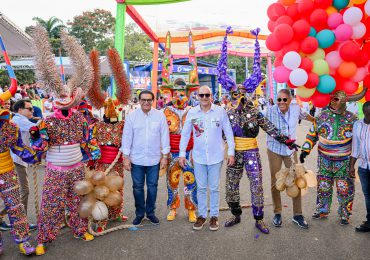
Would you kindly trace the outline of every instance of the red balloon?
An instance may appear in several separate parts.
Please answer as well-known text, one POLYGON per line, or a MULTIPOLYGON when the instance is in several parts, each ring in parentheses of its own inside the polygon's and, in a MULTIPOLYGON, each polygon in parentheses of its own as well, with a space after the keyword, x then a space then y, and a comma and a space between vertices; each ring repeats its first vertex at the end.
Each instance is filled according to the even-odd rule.
POLYGON ((267 12, 268 17, 273 21, 276 21, 280 16, 285 15, 285 9, 283 5, 279 3, 273 3, 268 7, 267 12))
POLYGON ((274 66, 277 67, 282 65, 282 61, 284 59, 281 57, 277 57, 274 62, 274 66))
POLYGON ((278 51, 282 48, 282 44, 277 40, 274 34, 270 34, 267 38, 265 43, 267 48, 272 51, 278 51))
POLYGON ((357 59, 360 53, 360 49, 358 45, 355 43, 351 41, 347 41, 341 47, 340 46, 339 53, 341 57, 344 61, 353 61, 357 59))
POLYGON ((370 74, 370 63, 368 66, 368 71, 370 74))
POLYGON ((275 24, 276 26, 280 24, 287 24, 291 26, 293 23, 293 21, 291 17, 289 16, 285 15, 280 17, 276 20, 275 24))
POLYGON ((370 101, 370 90, 369 88, 365 95, 365 99, 366 101, 370 101))
POLYGON ((276 35, 277 40, 281 41, 280 42, 280 43, 285 44, 289 42, 293 39, 294 33, 292 27, 286 24, 280 24, 275 27, 273 34, 276 35))
POLYGON ((314 2, 313 4, 312 0, 300 0, 298 3, 298 11, 302 16, 310 14, 314 8, 314 2))
POLYGON ((308 79, 305 85, 306 88, 315 88, 319 83, 319 76, 315 73, 311 72, 309 73, 308 74, 308 79))
MULTIPOLYGON (((368 88, 370 89, 370 75, 368 75, 364 78, 363 83, 363 85, 368 88)), ((368 91, 369 93, 369 90, 368 91)))
POLYGON ((299 52, 300 48, 300 45, 298 41, 291 41, 291 42, 285 45, 281 50, 282 55, 285 55, 287 52, 292 51, 299 52))
POLYGON ((294 85, 290 82, 290 81, 289 79, 287 82, 288 87, 292 89, 294 89, 298 87, 294 85))
POLYGON ((325 9, 330 6, 331 6, 333 0, 314 0, 315 5, 316 7, 325 9))
POLYGON ((311 96, 311 100, 312 104, 316 107, 322 108, 328 105, 330 101, 330 95, 328 94, 323 94, 317 91, 315 91, 315 93, 311 96))
POLYGON ((268 23, 268 28, 270 32, 273 32, 276 25, 276 22, 275 22, 271 20, 269 20, 268 23))
POLYGON ((362 51, 363 51, 370 55, 370 43, 365 43, 362 47, 362 51))
MULTIPOLYGON (((368 17, 362 22, 365 24, 366 28, 366 32, 363 38, 368 39, 370 36, 370 17, 368 17)), ((364 16, 365 18, 365 15, 364 16)))
POLYGON ((303 39, 308 36, 308 35, 310 31, 310 24, 305 20, 302 19, 295 22, 294 23, 292 27, 294 32, 294 35, 295 39, 303 39))
POLYGON ((337 51, 340 44, 341 43, 335 42, 333 45, 328 48, 325 48, 324 50, 326 54, 332 51, 337 51))
POLYGON ((317 9, 313 11, 310 16, 310 22, 313 27, 318 28, 324 27, 327 25, 327 21, 328 17, 327 12, 323 9, 317 9))
POLYGON ((304 39, 301 44, 301 48, 302 52, 307 53, 305 54, 310 54, 314 53, 317 49, 319 45, 317 39, 315 37, 309 36, 304 39))
POLYGON ((355 62, 358 67, 362 67, 366 65, 367 65, 368 62, 370 58, 370 54, 369 54, 366 52, 362 50, 361 49, 359 56, 358 54, 358 58, 355 61, 355 62))
POLYGON ((358 83, 357 83, 350 81, 346 81, 340 84, 341 85, 340 88, 346 92, 346 94, 350 95, 355 93, 357 91, 358 87, 358 83))
POLYGON ((297 20, 299 16, 298 9, 298 4, 294 4, 290 6, 286 9, 286 14, 292 18, 293 20, 297 20))
POLYGON ((302 58, 301 61, 300 68, 304 69, 307 72, 311 72, 312 68, 313 68, 313 64, 312 60, 306 57, 302 58))

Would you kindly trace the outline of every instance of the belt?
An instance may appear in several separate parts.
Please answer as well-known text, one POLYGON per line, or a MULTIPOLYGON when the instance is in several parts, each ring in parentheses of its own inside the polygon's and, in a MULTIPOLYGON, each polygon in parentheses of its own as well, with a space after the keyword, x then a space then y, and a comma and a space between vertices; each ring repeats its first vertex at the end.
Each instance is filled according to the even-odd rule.
POLYGON ((12 158, 10 154, 10 153, 9 149, 8 151, 1 153, 0 154, 0 174, 3 174, 8 172, 14 169, 14 164, 12 158))
POLYGON ((238 151, 243 151, 247 150, 256 149, 258 148, 258 143, 256 138, 248 138, 238 137, 234 137, 235 145, 235 150, 238 151))

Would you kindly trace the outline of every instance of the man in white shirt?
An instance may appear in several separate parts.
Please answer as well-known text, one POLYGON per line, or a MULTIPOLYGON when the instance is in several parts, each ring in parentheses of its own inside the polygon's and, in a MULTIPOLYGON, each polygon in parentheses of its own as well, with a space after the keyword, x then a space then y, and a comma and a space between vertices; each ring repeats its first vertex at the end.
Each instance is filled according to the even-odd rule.
POLYGON ((147 218, 154 224, 159 224, 159 220, 155 215, 155 207, 159 174, 159 170, 165 168, 168 163, 168 155, 170 151, 169 132, 166 118, 163 112, 151 107, 154 99, 154 94, 148 90, 144 90, 139 95, 139 100, 141 108, 129 113, 126 119, 122 139, 122 146, 120 149, 124 156, 124 169, 131 172, 136 211, 135 210, 136 217, 133 222, 134 225, 140 225, 146 213, 147 218), (146 178, 147 188, 147 197, 145 201, 144 193, 144 183, 146 178))
POLYGON ((192 132, 194 137, 193 157, 194 169, 197 186, 198 211, 199 215, 196 222, 193 226, 193 229, 198 230, 202 229, 206 221, 208 211, 207 208, 207 187, 209 187, 210 193, 210 230, 218 230, 219 226, 218 222, 219 208, 219 189, 221 169, 224 157, 224 141, 222 137, 222 131, 225 134, 228 145, 228 165, 234 165, 234 155, 235 147, 233 134, 229 119, 226 112, 222 107, 212 104, 211 99, 212 94, 211 89, 207 86, 203 86, 199 88, 198 97, 201 104, 189 110, 181 135, 179 162, 180 166, 185 167, 186 159, 186 148, 192 132))

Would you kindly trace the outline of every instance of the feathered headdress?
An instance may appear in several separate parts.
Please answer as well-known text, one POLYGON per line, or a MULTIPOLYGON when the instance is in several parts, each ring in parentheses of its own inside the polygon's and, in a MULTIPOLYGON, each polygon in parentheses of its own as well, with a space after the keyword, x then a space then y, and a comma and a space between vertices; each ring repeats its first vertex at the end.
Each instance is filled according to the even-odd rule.
MULTIPOLYGON (((232 34, 233 32, 231 26, 227 27, 227 28, 223 43, 222 42, 221 55, 217 67, 217 73, 218 81, 225 90, 229 91, 236 90, 236 84, 232 78, 227 74, 228 62, 228 58, 227 47, 228 43, 227 38, 228 34, 232 34)), ((260 65, 260 48, 258 40, 258 35, 261 29, 257 28, 250 32, 256 37, 255 47, 253 68, 253 72, 251 76, 244 81, 243 86, 247 93, 253 93, 258 86, 262 80, 262 77, 260 65)))
POLYGON ((45 28, 37 24, 33 32, 33 48, 35 55, 35 61, 36 75, 41 87, 49 94, 53 94, 54 98, 54 106, 59 109, 68 109, 78 104, 83 94, 88 90, 91 85, 93 74, 91 65, 82 47, 75 38, 63 31, 61 34, 62 43, 68 54, 74 68, 74 73, 67 83, 67 85, 64 85, 58 73, 57 67, 55 63, 55 56, 52 51, 45 28))

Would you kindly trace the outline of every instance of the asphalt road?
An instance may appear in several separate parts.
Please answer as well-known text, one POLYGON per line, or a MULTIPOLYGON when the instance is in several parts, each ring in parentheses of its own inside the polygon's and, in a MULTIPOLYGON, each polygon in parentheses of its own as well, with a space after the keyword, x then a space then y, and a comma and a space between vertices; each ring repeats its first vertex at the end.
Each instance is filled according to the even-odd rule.
MULTIPOLYGON (((310 217, 314 210, 316 197, 316 188, 310 188, 308 193, 303 197, 303 210, 310 227, 307 231, 299 228, 291 221, 292 215, 292 206, 291 199, 284 193, 281 198, 286 206, 283 210, 283 225, 280 229, 273 227, 271 223, 273 215, 271 204, 270 177, 265 141, 265 134, 261 133, 259 137, 260 150, 263 166, 265 198, 265 219, 271 229, 270 235, 263 235, 254 226, 251 209, 244 209, 241 224, 227 229, 222 226, 231 212, 225 211, 220 212, 220 228, 217 232, 209 231, 208 226, 201 231, 192 231, 192 224, 187 222, 186 212, 180 207, 176 221, 170 222, 166 221, 166 180, 162 177, 159 181, 159 189, 157 201, 157 215, 161 221, 161 225, 156 227, 146 222, 142 230, 120 230, 97 238, 93 241, 89 242, 74 239, 68 228, 61 230, 58 239, 47 247, 47 252, 41 259, 187 259, 324 259, 370 259, 370 233, 361 234, 355 233, 354 228, 365 218, 365 208, 360 183, 356 180, 356 191, 353 214, 350 224, 346 226, 339 226, 337 211, 338 202, 333 198, 332 213, 327 220, 312 220, 310 217)), ((125 213, 131 222, 134 217, 134 205, 131 178, 129 172, 125 178, 125 213)), ((9 232, 4 232, 3 236, 5 241, 3 259, 17 259, 21 258, 9 232)), ((242 204, 250 203, 249 183, 246 175, 242 179, 241 188, 242 204)), ((221 186, 221 207, 226 207, 225 196, 225 166, 222 171, 221 186)), ((302 144, 309 125, 306 121, 298 129, 298 143, 302 144)), ((316 160, 317 154, 315 150, 309 157, 306 164, 307 168, 316 171, 316 160)), ((33 210, 29 214, 30 221, 35 222, 35 215, 33 198, 31 194, 29 208, 33 210)), ((41 191, 43 169, 39 168, 39 187, 41 191)), ((37 232, 33 232, 33 243, 37 232)), ((33 186, 31 181, 31 193, 33 193, 33 186)))

